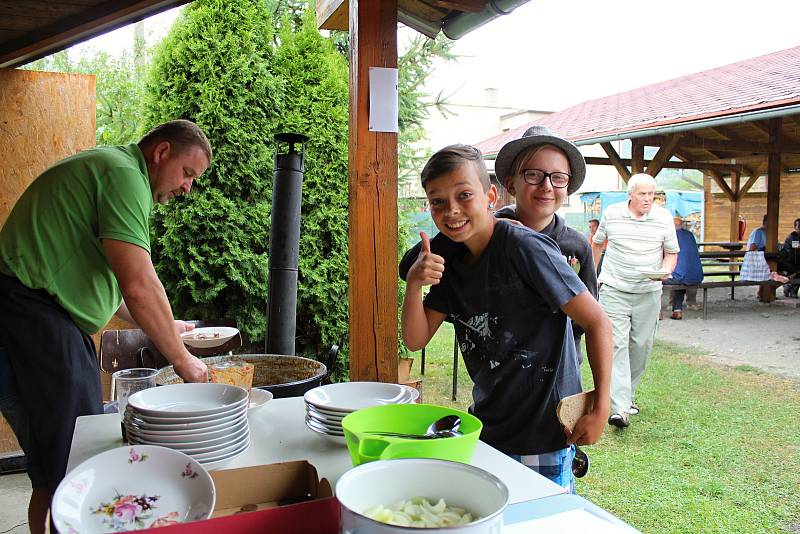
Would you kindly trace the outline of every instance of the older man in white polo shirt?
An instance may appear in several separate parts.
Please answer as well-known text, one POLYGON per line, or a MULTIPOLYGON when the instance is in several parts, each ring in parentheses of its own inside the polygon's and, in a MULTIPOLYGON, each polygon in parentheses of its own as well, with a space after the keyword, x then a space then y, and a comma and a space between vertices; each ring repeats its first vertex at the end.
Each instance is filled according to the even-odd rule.
POLYGON ((662 280, 668 278, 675 266, 679 249, 672 217, 668 210, 654 204, 656 185, 654 178, 646 174, 636 174, 628 180, 628 201, 612 205, 605 210, 598 229, 593 237, 592 247, 596 269, 601 256, 603 242, 608 241, 602 271, 598 279, 600 285, 599 300, 612 322, 614 346, 614 355, 611 390, 611 413, 609 424, 622 428, 629 426, 629 414, 638 414, 639 410, 633 401, 636 388, 644 372, 656 333, 661 303, 662 280))

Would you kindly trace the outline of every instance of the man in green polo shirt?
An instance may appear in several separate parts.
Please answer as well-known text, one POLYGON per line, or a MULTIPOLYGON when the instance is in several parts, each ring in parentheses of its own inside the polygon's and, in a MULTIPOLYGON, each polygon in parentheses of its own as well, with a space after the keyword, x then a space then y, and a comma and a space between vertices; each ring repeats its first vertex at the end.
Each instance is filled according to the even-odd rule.
POLYGON ((156 127, 137 144, 117 147, 97 147, 66 158, 41 174, 20 197, 0 233, 0 407, 24 450, 33 489, 29 510, 30 531, 41 533, 52 493, 64 476, 76 417, 102 412, 98 362, 90 335, 102 328, 114 314, 141 327, 186 381, 206 381, 206 365, 187 351, 178 334, 188 327, 181 321, 175 321, 165 291, 157 276, 150 257, 149 216, 155 202, 163 203, 190 191, 193 181, 207 169, 212 159, 211 147, 203 131, 191 121, 175 120, 156 127))

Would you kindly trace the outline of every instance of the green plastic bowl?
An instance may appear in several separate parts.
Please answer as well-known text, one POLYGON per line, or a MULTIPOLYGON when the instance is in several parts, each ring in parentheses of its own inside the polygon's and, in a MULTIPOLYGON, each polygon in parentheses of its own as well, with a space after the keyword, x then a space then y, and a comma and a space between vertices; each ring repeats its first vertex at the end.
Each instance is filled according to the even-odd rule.
POLYGON ((371 407, 355 411, 342 419, 342 426, 353 465, 357 466, 370 461, 400 458, 427 458, 469 463, 480 435, 482 424, 476 417, 466 412, 446 407, 423 404, 397 404, 371 407), (375 435, 369 432, 395 432, 411 434, 424 434, 431 423, 440 418, 451 414, 461 417, 460 436, 425 440, 401 438, 375 435))

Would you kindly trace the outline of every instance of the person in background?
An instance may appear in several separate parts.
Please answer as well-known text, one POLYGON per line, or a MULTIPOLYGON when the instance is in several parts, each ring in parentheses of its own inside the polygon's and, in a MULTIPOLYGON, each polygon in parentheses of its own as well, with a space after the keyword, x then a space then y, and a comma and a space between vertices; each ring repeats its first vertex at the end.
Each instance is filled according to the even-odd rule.
POLYGON ((588 221, 589 231, 589 243, 591 244, 593 238, 599 226, 599 222, 601 222, 597 219, 591 219, 588 221))
POLYGON ((178 334, 193 327, 182 321, 175 321, 166 294, 151 262, 149 217, 155 202, 163 204, 190 191, 194 180, 211 165, 211 146, 202 130, 191 121, 175 120, 156 127, 136 145, 95 147, 60 161, 36 178, 16 203, 0 233, 0 407, 26 455, 27 468, 33 489, 28 510, 30 532, 43 533, 50 499, 65 474, 76 417, 103 413, 98 362, 91 334, 103 328, 114 314, 141 327, 185 381, 207 381, 206 365, 187 351, 178 334))
POLYGON ((790 298, 798 298, 798 293, 800 289, 800 282, 797 278, 798 272, 798 266, 800 266, 800 218, 794 220, 793 225, 793 231, 789 233, 784 242, 779 257, 779 262, 784 264, 784 275, 791 275, 791 280, 783 286, 783 292, 785 297, 790 298), (781 258, 785 261, 780 262, 781 258))
POLYGON ((654 205, 656 186, 654 178, 646 174, 636 174, 628 180, 628 201, 614 204, 606 208, 592 243, 595 265, 599 263, 603 242, 608 241, 602 272, 597 280, 600 284, 600 302, 611 320, 614 340, 610 424, 622 429, 629 425, 629 414, 636 415, 640 411, 634 400, 635 391, 644 373, 655 336, 661 304, 662 280, 667 279, 674 269, 679 249, 672 216, 665 208, 654 205), (664 271, 660 281, 648 279, 641 271, 664 271))
POLYGON ((746 246, 746 251, 765 251, 766 247, 767 239, 766 235, 767 215, 765 214, 762 219, 762 225, 752 231, 748 239, 746 246))
MULTIPOLYGON (((687 285, 700 283, 703 279, 703 270, 694 234, 682 227, 683 221, 680 217, 676 216, 674 222, 678 244, 680 249, 675 268, 670 277, 664 280, 663 284, 668 285, 676 284, 687 285)), ((680 289, 671 289, 671 303, 672 311, 670 319, 681 320, 686 290, 680 289)))
MULTIPOLYGON (((551 239, 528 228, 493 217, 491 205, 497 200, 497 189, 491 184, 479 150, 465 145, 451 145, 433 155, 423 169, 421 179, 437 229, 453 241, 465 244, 466 250, 447 261, 433 252, 424 231, 419 255, 407 274, 407 288, 402 311, 402 334, 405 345, 413 351, 425 347, 445 319, 452 321, 466 366, 474 384, 471 410, 484 424, 481 439, 562 486, 574 490, 572 467, 575 444, 592 444, 602 435, 609 408, 609 380, 611 353, 610 321, 551 239), (595 394, 593 410, 580 418, 568 436, 556 417, 555 408, 561 398, 580 392, 581 384, 570 318, 585 328, 588 359, 594 376, 595 394), (422 288, 432 286, 423 300, 422 288)), ((534 174, 529 179, 538 184, 547 179, 554 187, 566 188, 569 182, 569 159, 557 146, 546 145, 539 151, 541 168, 533 169, 523 165, 514 171, 517 175, 534 174)))

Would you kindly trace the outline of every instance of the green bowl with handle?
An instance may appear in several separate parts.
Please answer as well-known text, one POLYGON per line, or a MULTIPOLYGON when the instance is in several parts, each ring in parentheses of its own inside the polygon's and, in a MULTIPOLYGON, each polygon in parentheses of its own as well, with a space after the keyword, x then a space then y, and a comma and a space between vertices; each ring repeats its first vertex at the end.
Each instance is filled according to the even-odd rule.
POLYGON ((346 416, 342 421, 342 427, 353 465, 357 466, 370 461, 400 458, 429 458, 469 463, 471 459, 482 429, 482 424, 478 418, 466 412, 446 407, 424 404, 394 404, 370 407, 358 410, 346 416), (371 432, 389 432, 424 435, 431 423, 447 415, 456 415, 461 418, 460 435, 451 437, 431 439, 413 439, 378 435, 371 432))

